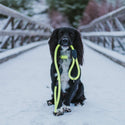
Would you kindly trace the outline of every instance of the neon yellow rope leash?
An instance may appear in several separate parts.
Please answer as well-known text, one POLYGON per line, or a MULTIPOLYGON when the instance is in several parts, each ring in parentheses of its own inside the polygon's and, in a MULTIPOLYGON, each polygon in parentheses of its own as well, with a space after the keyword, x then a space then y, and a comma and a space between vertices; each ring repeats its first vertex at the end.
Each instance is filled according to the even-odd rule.
MULTIPOLYGON (((60 46, 60 44, 58 44, 55 49, 54 56, 54 60, 55 68, 57 73, 58 87, 58 96, 57 93, 57 85, 55 86, 54 91, 54 102, 55 106, 54 113, 58 112, 57 111, 57 108, 59 103, 61 91, 61 79, 59 70, 57 62, 57 56, 58 50, 60 46)), ((80 69, 77 57, 76 59, 72 57, 73 60, 70 68, 68 74, 70 79, 73 80, 77 80, 80 76, 80 69), (71 74, 71 72, 75 64, 76 61, 76 64, 78 73, 76 77, 72 77, 71 74)), ((72 45, 70 46, 73 51, 74 49, 74 48, 72 45)), ((67 59, 64 55, 62 59, 67 59)))
MULTIPOLYGON (((70 68, 68 74, 70 79, 73 80, 77 80, 80 76, 80 69, 77 57, 76 59, 72 57, 73 60, 70 68), (78 73, 76 77, 72 77, 71 74, 71 72, 75 64, 76 61, 76 65, 78 73)), ((74 47, 72 45, 70 46, 73 51, 74 49, 74 47)))
POLYGON ((59 103, 60 98, 61 86, 61 79, 59 70, 57 62, 57 53, 60 46, 60 45, 59 43, 56 47, 54 54, 54 62, 57 74, 58 86, 58 96, 56 95, 57 91, 57 86, 55 86, 54 91, 54 100, 55 108, 54 112, 56 113, 57 112, 57 108, 59 103))

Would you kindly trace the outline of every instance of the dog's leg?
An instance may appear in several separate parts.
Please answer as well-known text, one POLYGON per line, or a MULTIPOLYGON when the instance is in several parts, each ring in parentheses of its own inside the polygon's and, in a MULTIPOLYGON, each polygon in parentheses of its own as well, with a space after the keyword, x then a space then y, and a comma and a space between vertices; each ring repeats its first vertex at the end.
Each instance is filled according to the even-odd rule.
POLYGON ((60 100, 58 106, 56 114, 54 111, 54 115, 56 116, 59 116, 64 114, 64 110, 62 106, 63 98, 62 99, 62 94, 61 92, 60 100))
POLYGON ((63 107, 64 112, 71 112, 70 103, 70 96, 69 93, 65 99, 63 107))
POLYGON ((84 93, 84 87, 82 83, 81 84, 81 80, 80 83, 78 87, 78 89, 75 96, 72 100, 71 102, 75 104, 75 106, 79 105, 77 104, 84 105, 84 100, 86 99, 84 93))
POLYGON ((54 89, 55 85, 57 82, 57 76, 55 75, 56 73, 55 67, 53 62, 51 65, 50 71, 52 83, 51 84, 52 95, 52 99, 48 100, 47 101, 48 106, 55 104, 54 103, 54 89))
POLYGON ((71 94, 68 93, 66 97, 64 99, 64 105, 63 106, 64 112, 71 112, 70 103, 71 103, 70 98, 71 98, 71 94))
POLYGON ((66 112, 71 112, 70 105, 70 104, 72 100, 75 96, 77 92, 78 88, 79 83, 78 85, 79 81, 79 80, 72 82, 74 81, 70 80, 69 81, 70 88, 67 90, 67 94, 64 99, 64 105, 65 103, 64 110, 66 112))

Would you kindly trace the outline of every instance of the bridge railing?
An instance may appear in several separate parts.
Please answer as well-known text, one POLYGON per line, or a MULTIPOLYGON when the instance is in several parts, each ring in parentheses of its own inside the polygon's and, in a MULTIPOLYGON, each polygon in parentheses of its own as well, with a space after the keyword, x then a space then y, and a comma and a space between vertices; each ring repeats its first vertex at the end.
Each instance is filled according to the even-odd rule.
POLYGON ((122 7, 105 15, 98 18, 94 20, 89 24, 84 26, 80 26, 79 29, 81 31, 83 38, 87 39, 99 45, 112 50, 119 52, 121 54, 125 54, 125 17, 125 6, 122 7))
POLYGON ((24 45, 24 44, 28 44, 35 41, 39 41, 45 39, 49 37, 52 29, 51 28, 49 25, 43 24, 37 20, 37 21, 32 19, 32 18, 22 14, 16 11, 1 4, 0 5, 0 15, 7 17, 9 18, 5 19, 0 18, 1 25, 0 26, 0 52, 5 51, 5 50, 13 48, 24 45))

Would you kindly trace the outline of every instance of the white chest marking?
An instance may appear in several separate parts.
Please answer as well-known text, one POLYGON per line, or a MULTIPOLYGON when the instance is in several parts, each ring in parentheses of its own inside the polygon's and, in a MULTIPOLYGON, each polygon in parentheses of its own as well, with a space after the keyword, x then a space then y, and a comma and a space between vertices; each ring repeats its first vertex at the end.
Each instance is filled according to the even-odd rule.
MULTIPOLYGON (((71 59, 70 58, 66 59, 63 59, 63 61, 61 65, 62 67, 62 71, 63 69, 61 76, 61 83, 62 91, 65 92, 67 91, 65 90, 69 88, 69 83, 68 85, 69 78, 68 74, 69 66, 71 62, 71 59)), ((67 53, 64 52, 63 54, 68 56, 69 57, 70 57, 70 51, 69 53, 65 52, 67 53)))

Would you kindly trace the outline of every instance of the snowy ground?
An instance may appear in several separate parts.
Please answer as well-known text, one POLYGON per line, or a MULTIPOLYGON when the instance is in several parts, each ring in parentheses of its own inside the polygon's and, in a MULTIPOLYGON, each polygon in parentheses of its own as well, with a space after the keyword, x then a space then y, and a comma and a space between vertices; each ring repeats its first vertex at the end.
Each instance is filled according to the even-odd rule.
POLYGON ((125 55, 120 54, 117 52, 111 50, 107 48, 105 48, 94 43, 88 40, 84 39, 82 40, 84 41, 86 45, 95 50, 101 53, 110 58, 116 60, 114 61, 119 62, 123 65, 125 65, 125 55))
POLYGON ((52 111, 53 113, 54 106, 48 107, 46 104, 46 100, 51 98, 50 97, 51 92, 50 87, 50 77, 49 73, 51 60, 49 53, 48 45, 45 45, 23 54, 0 65, 0 125, 124 125, 125 123, 125 69, 117 64, 113 62, 101 55, 86 47, 85 48, 85 58, 84 65, 82 68, 82 81, 84 82, 85 90, 85 94, 87 98, 85 105, 82 107, 80 106, 76 107, 72 105, 72 113, 65 113, 65 115, 58 117, 53 116, 52 111))

